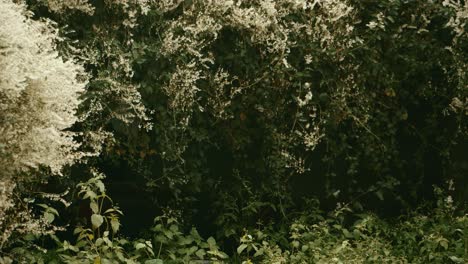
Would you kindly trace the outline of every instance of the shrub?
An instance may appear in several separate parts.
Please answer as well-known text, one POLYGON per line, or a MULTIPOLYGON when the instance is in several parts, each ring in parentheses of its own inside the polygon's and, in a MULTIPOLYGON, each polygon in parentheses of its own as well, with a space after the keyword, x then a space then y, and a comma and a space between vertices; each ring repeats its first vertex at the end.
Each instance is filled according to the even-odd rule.
POLYGON ((31 192, 29 183, 44 181, 40 177, 39 168, 47 168, 54 174, 60 174, 63 167, 72 163, 82 156, 74 150, 79 146, 74 140, 75 133, 66 130, 77 121, 75 112, 79 103, 78 94, 83 92, 86 81, 83 68, 71 60, 65 61, 56 52, 56 42, 60 39, 54 23, 49 20, 36 21, 31 19, 31 15, 24 6, 7 0, 1 0, 0 5, 0 20, 3 25, 0 29, 0 69, 2 73, 0 77, 0 165, 0 193, 2 198, 0 202, 0 249, 8 240, 12 232, 23 233, 40 233, 46 231, 45 227, 50 223, 46 220, 34 218, 29 204, 22 201, 24 192, 31 192))
POLYGON ((465 263, 468 259, 468 246, 465 231, 468 224, 468 215, 458 214, 450 195, 445 197, 440 188, 435 188, 438 204, 436 208, 422 207, 417 211, 394 220, 383 220, 372 214, 350 214, 351 210, 345 207, 339 208, 328 217, 318 222, 310 222, 310 215, 306 213, 291 225, 288 240, 289 244, 283 246, 263 232, 258 230, 245 235, 240 240, 240 245, 236 251, 240 254, 249 256, 246 261, 252 261, 256 263, 465 263), (350 225, 345 223, 351 219, 355 219, 354 223, 350 225))

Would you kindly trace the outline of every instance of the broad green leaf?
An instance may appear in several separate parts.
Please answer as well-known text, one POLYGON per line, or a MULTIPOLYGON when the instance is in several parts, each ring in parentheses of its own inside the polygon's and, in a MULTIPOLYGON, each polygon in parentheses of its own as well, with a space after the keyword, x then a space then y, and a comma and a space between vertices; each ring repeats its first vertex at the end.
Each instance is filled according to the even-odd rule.
POLYGON ((105 191, 105 186, 101 180, 98 180, 96 183, 96 185, 101 193, 104 193, 105 191))
POLYGON ((207 242, 211 249, 211 247, 216 247, 216 242, 214 238, 213 237, 209 237, 207 240, 207 242))
POLYGON ((256 257, 260 256, 264 254, 264 249, 262 248, 257 251, 256 252, 254 255, 254 257, 256 257))
POLYGON ((112 218, 110 222, 111 223, 111 227, 114 234, 117 233, 120 227, 120 223, 118 219, 116 218, 112 218))
POLYGON ((91 217, 91 222, 94 229, 98 228, 103 224, 104 220, 103 216, 102 216, 98 214, 93 214, 91 217))
POLYGON ((441 240, 439 244, 442 245, 440 246, 446 250, 448 249, 448 241, 444 239, 442 240, 441 240))
POLYGON ((159 259, 150 259, 152 260, 147 260, 143 263, 146 264, 164 264, 163 260, 159 259))
POLYGON ((187 254, 190 255, 191 255, 196 252, 199 248, 197 246, 193 246, 191 247, 187 250, 187 254))
POLYGON ((449 259, 453 261, 455 263, 460 263, 460 264, 464 262, 464 260, 455 256, 450 256, 449 259))
POLYGON ((95 201, 91 201, 90 203, 90 207, 91 209, 94 214, 98 214, 99 208, 98 210, 98 205, 95 201))
POLYGON ((298 248, 300 244, 299 241, 296 240, 292 242, 292 246, 295 248, 298 248))
POLYGON ((343 228, 342 231, 346 238, 353 238, 353 235, 345 228, 343 228))
POLYGON ((203 249, 199 249, 199 250, 195 252, 195 255, 201 259, 203 259, 206 254, 205 250, 203 249))
POLYGON ((53 214, 57 216, 59 215, 58 211, 56 209, 52 207, 48 207, 47 210, 53 214))
POLYGON ((135 245, 135 249, 138 250, 146 247, 147 246, 143 243, 136 243, 135 245))
POLYGON ((51 213, 47 211, 47 212, 44 213, 44 217, 48 223, 52 223, 53 222, 55 218, 54 214, 51 213))
POLYGON ((169 227, 169 229, 173 232, 178 232, 178 226, 174 224, 169 227))
POLYGON ((240 254, 247 248, 247 244, 241 244, 237 249, 237 253, 240 254))
POLYGON ((102 258, 101 261, 102 264, 114 264, 114 262, 106 258, 102 258))
POLYGON ((83 199, 85 199, 90 198, 91 200, 96 199, 97 196, 96 193, 90 190, 87 190, 85 196, 84 194, 83 199))

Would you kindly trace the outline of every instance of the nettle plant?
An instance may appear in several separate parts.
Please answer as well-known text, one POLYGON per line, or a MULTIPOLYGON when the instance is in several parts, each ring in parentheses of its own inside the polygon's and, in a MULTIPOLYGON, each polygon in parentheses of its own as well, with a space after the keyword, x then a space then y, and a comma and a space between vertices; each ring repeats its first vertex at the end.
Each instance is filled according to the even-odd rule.
POLYGON ((90 220, 92 228, 95 232, 93 232, 93 237, 99 237, 101 232, 100 233, 100 228, 104 223, 106 226, 105 230, 112 229, 113 233, 117 233, 120 227, 120 224, 118 220, 119 215, 123 214, 117 207, 113 205, 112 199, 106 194, 105 186, 102 180, 105 178, 103 174, 99 174, 96 176, 83 183, 80 183, 76 186, 80 189, 78 193, 82 200, 89 200, 89 208, 91 209, 92 213, 90 220), (108 209, 104 208, 104 206, 109 207, 108 209))
POLYGON ((213 263, 222 263, 222 260, 229 257, 220 250, 213 237, 204 240, 193 227, 188 234, 182 232, 176 217, 170 216, 174 214, 165 214, 156 218, 154 224, 147 236, 134 240, 129 240, 119 235, 120 225, 119 217, 123 215, 117 206, 113 205, 112 199, 107 195, 103 181, 104 175, 94 171, 94 176, 85 182, 77 184, 79 200, 88 204, 92 212, 86 225, 76 227, 73 232, 77 237, 75 244, 66 240, 62 242, 55 236, 53 236, 59 247, 55 251, 64 263, 143 263, 147 264, 174 263, 192 263, 197 260, 202 261, 209 260, 213 263))
MULTIPOLYGON (((195 228, 192 228, 187 234, 180 230, 180 225, 176 217, 170 215, 174 214, 165 214, 155 218, 154 226, 151 228, 153 239, 153 244, 157 250, 157 252, 154 256, 158 259, 169 261, 173 261, 170 263, 193 263, 199 261, 210 261, 210 263, 223 263, 223 260, 227 259, 228 255, 221 251, 214 238, 210 237, 206 240, 201 237, 195 228)), ((142 246, 147 247, 142 244, 142 246)))
POLYGON ((132 255, 132 251, 127 249, 132 243, 116 235, 120 229, 120 224, 119 217, 124 214, 114 205, 112 200, 106 193, 104 182, 103 184, 104 175, 94 171, 94 176, 85 182, 80 183, 76 186, 79 190, 78 195, 83 203, 88 203, 91 211, 91 214, 86 225, 76 227, 73 232, 77 237, 76 243, 71 243, 66 240, 62 242, 58 241, 60 248, 56 251, 59 253, 61 260, 67 263, 137 263, 139 255, 135 254, 132 255))

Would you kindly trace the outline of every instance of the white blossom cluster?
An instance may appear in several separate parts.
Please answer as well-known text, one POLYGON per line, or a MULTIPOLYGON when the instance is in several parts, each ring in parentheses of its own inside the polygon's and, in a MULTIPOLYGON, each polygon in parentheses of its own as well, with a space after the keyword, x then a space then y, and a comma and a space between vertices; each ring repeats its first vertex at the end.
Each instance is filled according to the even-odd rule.
POLYGON ((465 41, 468 36, 466 30, 468 23, 468 1, 452 0, 444 0, 443 5, 449 8, 454 12, 454 16, 450 18, 446 26, 453 29, 454 33, 453 47, 445 47, 450 51, 454 53, 456 59, 457 57, 456 64, 457 68, 456 75, 457 81, 459 84, 459 88, 461 92, 458 96, 453 97, 451 102, 446 109, 456 113, 461 113, 468 116, 468 97, 467 99, 466 94, 468 79, 468 74, 466 70, 468 66, 465 55, 466 49, 460 40, 462 37, 465 41))
MULTIPOLYGON (((184 53, 192 57, 191 68, 201 69, 192 71, 195 75, 191 77, 185 75, 187 80, 199 80, 201 75, 205 79, 206 68, 213 64, 214 59, 211 54, 201 52, 217 39, 221 29, 229 28, 244 32, 248 35, 253 43, 262 47, 260 51, 282 63, 288 67, 287 57, 290 47, 295 44, 294 38, 301 37, 305 32, 323 45, 324 49, 332 49, 339 45, 343 45, 348 48, 361 40, 349 38, 345 44, 334 38, 339 35, 351 36, 352 27, 340 20, 353 16, 353 8, 344 0, 328 0, 324 1, 294 0, 283 1, 265 0, 258 1, 240 0, 236 1, 196 0, 190 6, 184 6, 183 14, 170 22, 163 38, 162 53, 168 56, 184 53), (303 15, 310 16, 310 20, 300 24, 285 18, 295 12, 299 12, 303 15), (315 8, 320 11, 311 12, 315 8)), ((175 9, 182 2, 178 1, 164 1, 163 12, 175 9)), ((179 88, 170 84, 166 91, 170 94, 183 94, 180 92, 170 90, 179 88)), ((191 93, 187 93, 187 100, 196 100, 191 93)), ((196 84, 193 84, 194 89, 198 89, 196 84)), ((178 70, 185 68, 179 65, 178 70)), ((173 75, 179 76, 176 70, 173 75)), ((186 104, 180 106, 185 108, 186 104)))
POLYGON ((49 22, 38 22, 30 20, 23 15, 25 11, 23 7, 12 3, 7 0, 2 0, 0 19, 3 25, 0 29, 1 56, 0 67, 2 74, 0 78, 0 138, 1 150, 0 163, 9 169, 1 171, 3 174, 24 171, 43 165, 50 167, 54 173, 59 173, 63 166, 72 162, 74 158, 72 152, 77 146, 73 139, 73 133, 64 131, 76 122, 75 111, 79 102, 78 95, 84 91, 85 82, 83 69, 72 61, 65 61, 59 57, 55 49, 54 41, 56 33, 49 22))
MULTIPOLYGON (((236 118, 228 109, 234 99, 245 96, 262 86, 264 79, 274 75, 274 70, 285 68, 293 70, 293 66, 288 61, 291 51, 298 43, 309 42, 317 43, 321 52, 326 53, 338 62, 344 59, 346 51, 363 43, 361 39, 354 35, 355 10, 346 0, 255 0, 195 0, 188 4, 181 1, 167 0, 155 5, 162 12, 169 12, 181 7, 182 12, 169 22, 163 31, 161 53, 169 58, 176 66, 169 81, 164 88, 170 102, 170 106, 175 112, 179 131, 185 131, 188 126, 193 112, 198 111, 207 111, 220 120, 236 118), (234 75, 226 69, 214 68, 216 59, 210 49, 225 28, 246 36, 261 54, 262 57, 270 61, 272 70, 262 73, 257 78, 249 79, 234 75), (209 82, 208 88, 200 88, 200 80, 209 82), (201 103, 201 97, 207 97, 206 104, 201 103), (299 20, 290 19, 291 15, 301 17, 299 20), (186 59, 175 59, 183 55, 186 59), (232 83, 240 83, 237 87, 232 83)), ((311 150, 319 143, 325 131, 319 127, 323 125, 315 105, 309 103, 316 94, 310 84, 304 86, 301 92, 305 97, 296 97, 298 105, 298 115, 303 116, 295 121, 293 127, 284 138, 295 137, 298 143, 311 150)), ((278 153, 274 155, 287 163, 287 167, 293 168, 298 171, 303 171, 303 160, 288 149, 291 145, 278 142, 278 153)), ((357 86, 350 77, 343 76, 343 81, 337 79, 338 89, 349 91, 357 86)), ((274 109, 266 109, 258 105, 257 110, 268 118, 273 118, 281 113, 276 113, 274 109)), ((288 80, 283 80, 276 92, 281 93, 291 88, 288 80)), ((310 53, 304 57, 306 64, 312 64, 315 58, 310 53)), ((351 99, 348 97, 339 98, 343 101, 351 99)), ((345 101, 343 107, 347 106, 345 101)))
POLYGON ((48 0, 47 3, 50 10, 57 13, 62 14, 66 12, 68 10, 78 10, 85 13, 90 15, 94 13, 95 9, 88 1, 89 0, 48 0))
POLYGON ((465 34, 466 27, 468 19, 468 2, 466 1, 454 0, 444 0, 443 5, 452 8, 455 12, 455 16, 451 18, 447 24, 447 26, 453 28, 455 33, 456 33, 455 41, 460 37, 465 34))
POLYGON ((7 232, 6 228, 7 224, 7 212, 11 211, 14 207, 15 204, 12 198, 14 189, 17 186, 13 183, 14 182, 2 180, 4 181, 0 181, 0 227, 3 232, 3 234, 0 238, 0 248, 2 248, 2 246, 1 245, 6 242, 8 238, 11 234, 11 231, 7 232))
MULTIPOLYGON (((27 205, 19 206, 11 196, 16 184, 27 180, 34 171, 40 167, 47 167, 55 174, 60 174, 61 170, 65 165, 73 163, 81 155, 75 151, 79 145, 74 141, 74 133, 66 130, 76 122, 75 111, 79 103, 78 95, 84 91, 86 83, 86 77, 81 66, 72 61, 64 61, 55 50, 55 42, 58 38, 57 33, 50 21, 33 21, 22 5, 16 4, 9 0, 0 0, 0 67, 0 142, 0 197, 0 220, 0 230, 7 234, 7 230, 22 229, 33 231, 41 229, 40 224, 28 218, 30 214, 27 205), (6 214, 12 214, 18 221, 7 221, 6 214), (14 202, 16 210, 11 210, 14 202)), ((5 234, 1 239, 6 240, 5 234)))

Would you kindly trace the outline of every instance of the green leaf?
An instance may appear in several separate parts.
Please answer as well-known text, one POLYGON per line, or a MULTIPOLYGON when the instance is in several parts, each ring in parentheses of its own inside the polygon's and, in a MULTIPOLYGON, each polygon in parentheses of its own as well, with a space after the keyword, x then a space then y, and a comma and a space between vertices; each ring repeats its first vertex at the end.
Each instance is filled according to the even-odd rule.
POLYGON ((53 214, 49 212, 45 212, 44 215, 44 217, 48 223, 52 223, 53 222, 55 218, 54 214, 53 214))
POLYGON ((175 233, 178 232, 178 226, 174 224, 170 226, 169 229, 170 230, 175 233))
POLYGON ((449 259, 453 261, 455 263, 463 263, 464 261, 464 260, 455 256, 450 256, 449 259))
POLYGON ((96 185, 101 193, 104 193, 105 191, 105 186, 101 180, 98 180, 96 183, 96 185))
POLYGON ((441 240, 439 244, 442 245, 440 246, 446 250, 448 249, 448 241, 444 239, 442 240, 441 240))
POLYGON ((245 244, 241 244, 237 249, 237 253, 240 254, 247 248, 247 245, 245 244))
POLYGON ((38 204, 36 205, 45 209, 48 209, 50 207, 48 205, 44 204, 38 204))
POLYGON ((187 250, 187 254, 190 255, 191 255, 196 252, 199 248, 197 246, 193 246, 191 247, 187 250))
POLYGON ((138 250, 146 247, 147 246, 143 243, 136 243, 135 245, 135 249, 138 250))
POLYGON ((102 238, 98 238, 95 243, 96 247, 98 247, 102 245, 104 241, 102 238))
POLYGON ((83 199, 88 199, 86 198, 92 199, 90 200, 96 199, 97 196, 96 193, 90 190, 87 190, 84 196, 83 195, 83 199))
POLYGON ((262 248, 257 251, 256 252, 254 255, 254 257, 256 257, 260 256, 264 254, 264 249, 262 248))
POLYGON ((295 248, 298 248, 300 244, 299 241, 296 240, 292 242, 292 246, 295 248))
POLYGON ((91 217, 91 221, 93 228, 98 228, 103 224, 104 220, 103 216, 102 216, 98 214, 93 214, 91 217))
POLYGON ((216 242, 214 238, 213 237, 209 237, 207 240, 207 242, 211 249, 211 247, 216 247, 216 242))
POLYGON ((111 227, 114 234, 117 233, 120 227, 120 223, 118 219, 116 218, 112 218, 110 222, 111 223, 111 227))
POLYGON ((353 236, 348 230, 344 228, 343 230, 342 228, 342 231, 346 238, 353 238, 353 236))
POLYGON ((375 193, 380 200, 383 201, 384 199, 382 191, 378 190, 380 191, 375 192, 375 193))
POLYGON ((113 264, 114 262, 106 258, 102 258, 101 260, 101 264, 113 264))
POLYGON ((174 235, 172 231, 167 230, 163 230, 164 235, 171 240, 173 239, 173 235, 174 235))
POLYGON ((162 264, 164 263, 163 260, 159 259, 150 259, 152 260, 147 260, 143 263, 146 264, 162 264))
POLYGON ((203 259, 206 254, 205 250, 203 249, 199 249, 199 250, 195 252, 195 254, 198 258, 203 259))
POLYGON ((48 209, 47 210, 53 214, 57 216, 59 215, 58 211, 54 208, 52 207, 48 207, 48 209))
POLYGON ((91 201, 90 203, 90 207, 93 213, 96 214, 98 213, 99 209, 98 210, 98 205, 95 201, 91 201))

